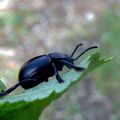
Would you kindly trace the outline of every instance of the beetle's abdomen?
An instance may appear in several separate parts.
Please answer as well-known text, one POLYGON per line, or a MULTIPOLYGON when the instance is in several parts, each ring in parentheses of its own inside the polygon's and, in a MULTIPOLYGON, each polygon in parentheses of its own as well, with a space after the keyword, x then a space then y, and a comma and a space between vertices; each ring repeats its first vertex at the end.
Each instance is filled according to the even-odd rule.
POLYGON ((44 81, 47 79, 48 79, 50 73, 49 73, 50 71, 52 75, 53 74, 52 71, 51 67, 50 66, 51 60, 48 56, 44 55, 43 56, 39 56, 32 59, 31 59, 24 64, 20 70, 19 75, 19 81, 26 80, 27 82, 23 84, 21 84, 23 88, 27 89, 30 88, 31 88, 44 81), (33 82, 30 80, 35 79, 37 80, 37 82, 33 82))

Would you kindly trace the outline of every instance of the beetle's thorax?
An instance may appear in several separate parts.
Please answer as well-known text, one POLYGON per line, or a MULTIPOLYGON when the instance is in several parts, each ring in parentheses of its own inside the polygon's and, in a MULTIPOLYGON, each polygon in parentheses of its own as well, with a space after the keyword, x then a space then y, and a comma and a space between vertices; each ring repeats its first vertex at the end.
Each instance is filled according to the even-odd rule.
POLYGON ((51 53, 49 54, 48 54, 51 59, 57 59, 55 60, 59 59, 63 59, 66 58, 67 55, 66 54, 58 53, 51 53))
POLYGON ((62 60, 65 60, 71 63, 73 63, 73 59, 69 56, 67 54, 57 53, 50 53, 49 56, 53 62, 57 62, 58 60, 58 62, 62 60))
POLYGON ((55 65, 57 70, 60 71, 63 69, 64 63, 63 65, 62 60, 67 60, 65 61, 71 62, 71 58, 66 54, 58 53, 51 53, 48 55, 51 59, 51 63, 52 61, 55 65))

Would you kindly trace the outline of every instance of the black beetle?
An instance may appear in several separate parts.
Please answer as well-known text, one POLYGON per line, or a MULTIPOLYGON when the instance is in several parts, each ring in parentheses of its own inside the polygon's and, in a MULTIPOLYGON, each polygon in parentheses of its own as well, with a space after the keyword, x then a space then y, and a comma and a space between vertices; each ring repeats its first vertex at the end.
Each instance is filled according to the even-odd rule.
POLYGON ((97 46, 94 46, 89 48, 84 51, 78 56, 75 58, 73 58, 74 53, 75 53, 79 46, 83 45, 82 44, 78 44, 70 56, 66 54, 58 53, 51 53, 47 55, 41 55, 33 58, 29 60, 25 63, 23 65, 21 69, 20 68, 19 77, 19 83, 18 83, 12 87, 1 93, 0 92, 0 96, 4 96, 8 94, 18 87, 20 84, 24 89, 28 89, 34 87, 42 82, 48 82, 48 78, 53 76, 54 74, 59 83, 63 83, 64 82, 60 76, 58 72, 58 71, 62 71, 64 65, 71 69, 71 68, 77 71, 81 71, 85 70, 84 68, 75 66, 74 63, 75 59, 76 60, 82 55, 86 52, 90 50, 90 49, 97 48, 97 46))

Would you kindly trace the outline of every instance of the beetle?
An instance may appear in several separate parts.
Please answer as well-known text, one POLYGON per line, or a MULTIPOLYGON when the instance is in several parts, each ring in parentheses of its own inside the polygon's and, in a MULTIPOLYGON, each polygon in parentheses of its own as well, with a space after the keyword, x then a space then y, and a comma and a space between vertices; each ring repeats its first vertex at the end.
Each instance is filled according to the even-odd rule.
POLYGON ((81 72, 85 70, 85 68, 76 66, 74 65, 74 61, 75 61, 81 56, 88 51, 92 49, 97 48, 97 46, 93 46, 88 48, 79 55, 77 57, 73 58, 74 55, 79 46, 84 45, 82 44, 78 44, 73 51, 71 55, 69 55, 61 53, 50 53, 46 55, 43 55, 37 56, 31 59, 24 63, 19 72, 19 77, 18 75, 19 82, 12 87, 6 90, 1 93, 0 92, 0 96, 4 96, 10 93, 14 90, 20 85, 25 89, 29 89, 36 86, 37 85, 43 82, 48 82, 48 78, 53 76, 55 75, 58 82, 59 83, 63 83, 64 81, 60 76, 58 72, 58 71, 62 71, 64 65, 70 69, 74 69, 76 71, 81 71, 81 72))

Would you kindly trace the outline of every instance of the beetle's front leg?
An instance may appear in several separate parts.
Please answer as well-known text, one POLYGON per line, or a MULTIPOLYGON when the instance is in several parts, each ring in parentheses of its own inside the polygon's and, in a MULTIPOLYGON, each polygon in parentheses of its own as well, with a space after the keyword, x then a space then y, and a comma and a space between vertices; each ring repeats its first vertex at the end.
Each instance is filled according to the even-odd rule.
POLYGON ((63 83, 65 81, 63 80, 62 79, 59 74, 54 63, 52 63, 52 66, 54 70, 56 76, 56 80, 57 79, 59 83, 63 83))
POLYGON ((75 66, 75 65, 65 60, 61 60, 61 61, 63 64, 64 65, 68 67, 68 68, 72 68, 77 71, 84 71, 86 69, 84 68, 75 66))

